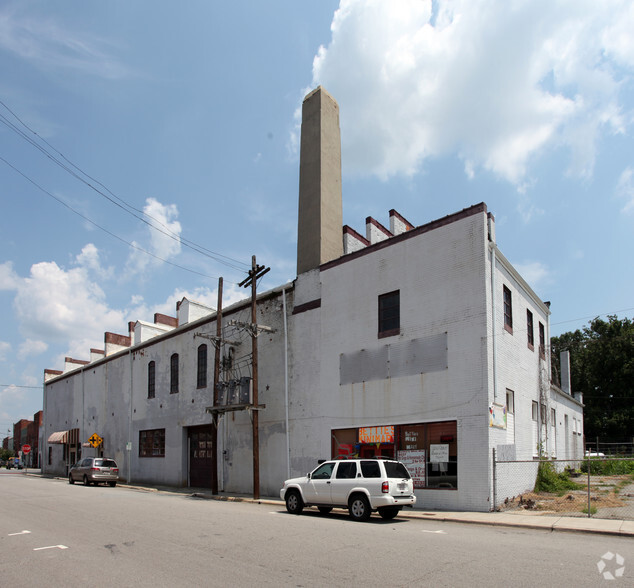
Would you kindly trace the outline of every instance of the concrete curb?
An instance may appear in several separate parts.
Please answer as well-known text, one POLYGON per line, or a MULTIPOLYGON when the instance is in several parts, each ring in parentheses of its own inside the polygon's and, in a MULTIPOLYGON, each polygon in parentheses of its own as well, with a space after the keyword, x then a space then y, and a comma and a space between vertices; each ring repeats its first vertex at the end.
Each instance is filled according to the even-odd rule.
MULTIPOLYGON (((399 515, 400 518, 507 527, 523 528, 537 530, 545 530, 553 532, 572 532, 627 537, 634 537, 634 521, 628 521, 612 519, 599 519, 582 517, 564 517, 551 515, 474 512, 452 512, 440 511, 432 512, 420 511, 404 508, 399 515)), ((247 496, 225 494, 213 495, 207 492, 202 492, 184 488, 156 487, 119 483, 119 487, 145 492, 152 492, 172 494, 198 499, 228 502, 241 502, 259 504, 265 504, 285 509, 285 505, 282 500, 271 497, 266 497, 257 499, 247 496)), ((61 481, 67 478, 54 476, 61 481)))

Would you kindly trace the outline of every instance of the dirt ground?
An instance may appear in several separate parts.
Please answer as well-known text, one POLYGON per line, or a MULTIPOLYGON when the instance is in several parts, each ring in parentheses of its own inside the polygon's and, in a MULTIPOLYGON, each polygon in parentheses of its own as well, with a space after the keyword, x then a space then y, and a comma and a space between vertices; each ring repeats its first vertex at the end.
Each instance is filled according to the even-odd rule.
MULTIPOLYGON (((601 518, 634 519, 634 482, 630 476, 592 476, 590 480, 590 494, 591 516, 601 518)), ((573 481, 583 485, 582 489, 568 491, 560 496, 555 494, 528 492, 505 501, 499 509, 506 512, 518 512, 535 511, 541 514, 554 513, 573 516, 587 516, 588 502, 587 477, 580 476, 573 481)))

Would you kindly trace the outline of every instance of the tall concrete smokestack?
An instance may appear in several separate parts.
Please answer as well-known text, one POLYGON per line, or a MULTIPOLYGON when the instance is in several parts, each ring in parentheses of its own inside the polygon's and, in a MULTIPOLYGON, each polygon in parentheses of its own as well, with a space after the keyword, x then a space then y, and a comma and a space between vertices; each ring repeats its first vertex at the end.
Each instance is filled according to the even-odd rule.
POLYGON ((306 272, 343 255, 341 169, 341 150, 339 120, 339 109, 335 100, 320 86, 305 97, 302 109, 298 230, 297 275, 306 272))

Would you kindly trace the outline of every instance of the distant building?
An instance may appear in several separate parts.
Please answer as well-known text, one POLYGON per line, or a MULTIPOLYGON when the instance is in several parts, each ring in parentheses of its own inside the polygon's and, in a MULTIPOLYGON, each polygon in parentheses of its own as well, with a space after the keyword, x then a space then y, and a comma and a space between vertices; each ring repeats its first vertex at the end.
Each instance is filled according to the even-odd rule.
MULTIPOLYGON (((489 511, 492 497, 492 449, 508 457, 532 460, 540 453, 561 458, 581 457, 583 405, 569 393, 550 384, 549 310, 497 248, 494 219, 482 203, 417 227, 393 209, 386 225, 368 216, 364 235, 342 224, 341 171, 338 106, 320 87, 304 100, 300 168, 297 279, 258 296, 257 324, 269 327, 259 335, 259 407, 252 407, 249 300, 223 310, 219 402, 214 406, 213 379, 217 312, 185 298, 178 303, 175 318, 156 314, 153 322, 129 322, 127 335, 105 333, 104 350, 91 350, 90 362, 67 358, 63 371, 45 370, 43 470, 61 476, 82 455, 105 454, 118 460, 122 477, 131 481, 208 488, 211 482, 211 457, 217 452, 219 489, 249 494, 253 488, 252 413, 259 410, 260 487, 263 495, 277 495, 284 479, 311 471, 320 459, 348 455, 397 457, 409 466, 415 478, 418 507, 489 511), (219 415, 217 447, 213 447, 212 411, 219 415)), ((514 480, 506 480, 505 490, 514 491, 514 480)))
POLYGON ((39 467, 40 463, 40 458, 39 449, 41 445, 40 440, 43 415, 43 411, 40 411, 34 415, 34 420, 30 421, 26 419, 22 419, 13 425, 13 437, 8 437, 3 440, 3 449, 12 450, 20 457, 25 465, 29 467, 39 467), (31 450, 27 453, 23 452, 23 445, 29 445, 31 450))

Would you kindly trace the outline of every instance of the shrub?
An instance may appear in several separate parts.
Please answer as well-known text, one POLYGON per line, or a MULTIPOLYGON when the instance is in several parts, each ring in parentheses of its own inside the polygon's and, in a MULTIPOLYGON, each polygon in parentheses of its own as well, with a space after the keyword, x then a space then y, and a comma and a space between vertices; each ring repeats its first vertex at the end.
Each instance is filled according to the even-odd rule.
POLYGON ((634 460, 623 460, 607 459, 598 457, 600 458, 590 458, 584 461, 581 466, 581 471, 584 473, 588 473, 588 469, 590 469, 590 475, 603 475, 607 476, 614 475, 623 475, 634 474, 634 460))
POLYGON ((555 468, 553 463, 548 461, 540 461, 537 474, 535 486, 535 492, 546 492, 560 495, 568 491, 584 488, 583 486, 572 481, 566 471, 558 473, 555 468))

